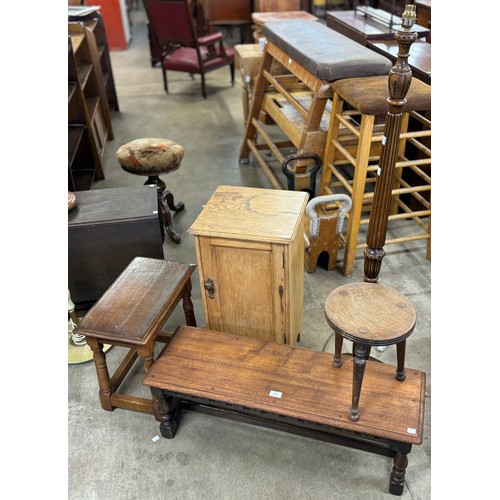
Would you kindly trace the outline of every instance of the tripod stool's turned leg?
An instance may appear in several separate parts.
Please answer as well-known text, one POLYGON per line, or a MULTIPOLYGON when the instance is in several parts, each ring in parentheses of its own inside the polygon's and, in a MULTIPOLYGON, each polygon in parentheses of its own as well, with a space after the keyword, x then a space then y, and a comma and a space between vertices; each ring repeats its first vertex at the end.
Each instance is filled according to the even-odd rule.
POLYGON ((351 421, 357 421, 359 418, 359 401, 366 363, 367 354, 368 350, 368 346, 360 343, 355 343, 354 349, 355 357, 353 367, 353 379, 352 402, 350 416, 351 421))
POLYGON ((333 361, 333 366, 336 368, 340 368, 342 365, 342 359, 341 355, 343 342, 343 337, 339 334, 335 332, 335 351, 333 361))
POLYGON ((406 379, 405 366, 405 357, 406 343, 406 339, 401 342, 397 344, 396 349, 397 347, 397 364, 396 379, 399 381, 403 381, 406 379))

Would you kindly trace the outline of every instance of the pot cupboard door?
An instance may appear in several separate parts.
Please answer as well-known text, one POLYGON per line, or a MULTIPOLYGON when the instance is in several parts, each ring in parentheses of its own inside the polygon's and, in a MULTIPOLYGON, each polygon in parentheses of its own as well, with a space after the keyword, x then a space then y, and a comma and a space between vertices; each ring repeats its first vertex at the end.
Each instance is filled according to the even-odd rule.
POLYGON ((201 261, 199 265, 206 325, 209 329, 258 338, 266 341, 285 342, 285 314, 286 304, 284 276, 284 249, 282 245, 275 245, 270 243, 223 239, 219 238, 200 238, 198 253, 201 261))

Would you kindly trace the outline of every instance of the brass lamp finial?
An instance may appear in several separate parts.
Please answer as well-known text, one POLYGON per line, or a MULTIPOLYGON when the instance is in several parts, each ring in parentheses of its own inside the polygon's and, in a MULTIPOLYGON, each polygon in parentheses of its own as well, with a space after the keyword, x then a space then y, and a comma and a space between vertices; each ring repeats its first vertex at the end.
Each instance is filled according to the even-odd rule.
POLYGON ((403 13, 402 18, 402 24, 403 30, 407 31, 411 29, 416 22, 416 7, 415 5, 407 4, 403 13))

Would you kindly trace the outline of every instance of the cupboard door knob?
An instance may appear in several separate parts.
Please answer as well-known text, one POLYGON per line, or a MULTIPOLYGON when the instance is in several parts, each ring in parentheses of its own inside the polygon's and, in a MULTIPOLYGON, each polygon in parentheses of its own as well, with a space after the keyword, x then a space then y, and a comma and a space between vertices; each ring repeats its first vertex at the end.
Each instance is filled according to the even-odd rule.
POLYGON ((208 291, 208 295, 210 299, 214 299, 215 297, 214 281, 210 278, 209 278, 205 281, 204 286, 204 288, 208 291))

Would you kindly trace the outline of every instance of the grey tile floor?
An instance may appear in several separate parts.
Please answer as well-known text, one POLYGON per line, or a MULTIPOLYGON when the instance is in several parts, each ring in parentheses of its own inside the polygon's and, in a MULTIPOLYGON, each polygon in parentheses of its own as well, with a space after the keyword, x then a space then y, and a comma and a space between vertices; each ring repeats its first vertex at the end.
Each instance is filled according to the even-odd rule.
MULTIPOLYGON (((221 500, 246 499, 292 500, 317 499, 380 499, 393 497, 388 491, 388 480, 392 465, 391 459, 344 447, 187 411, 175 439, 152 441, 159 433, 158 424, 151 416, 119 409, 109 412, 102 410, 99 403, 97 381, 93 364, 68 365, 68 497, 72 500, 198 499, 221 500)), ((132 40, 127 50, 111 52, 111 56, 120 109, 113 117, 115 138, 108 146, 105 159, 105 180, 96 182, 93 189, 141 185, 144 179, 124 173, 114 156, 119 146, 138 137, 164 137, 184 145, 185 154, 181 169, 165 177, 168 188, 174 193, 176 202, 183 200, 187 208, 174 216, 174 226, 183 238, 179 246, 165 239, 164 252, 166 259, 196 263, 193 238, 186 233, 218 185, 223 184, 270 188, 268 181, 256 164, 239 165, 238 157, 244 126, 240 82, 231 87, 227 67, 207 76, 208 100, 202 99, 199 77, 193 81, 185 74, 169 74, 169 96, 164 93, 161 70, 150 65, 144 13, 141 6, 132 12, 132 40)), ((425 241, 387 246, 379 281, 409 296, 417 311, 417 326, 407 343, 407 366, 427 373, 424 439, 422 444, 414 447, 410 455, 403 499, 424 500, 431 498, 431 264, 425 257, 425 241)), ((342 250, 335 270, 327 271, 319 267, 314 274, 304 273, 305 290, 304 333, 301 338, 301 347, 321 350, 330 335, 330 330, 324 319, 323 305, 328 292, 345 283, 362 280, 362 251, 357 257, 353 275, 346 278, 340 273, 342 250)), ((146 388, 141 385, 142 368, 137 362, 123 389, 148 396, 146 388)), ((204 325, 198 276, 194 274, 193 298, 198 324, 204 325)), ((376 351, 372 354, 382 361, 395 365, 395 347, 382 352, 376 351)), ((107 353, 110 369, 117 365, 124 352, 116 346, 107 353)), ((176 310, 165 326, 170 330, 183 321, 182 311, 176 310)), ((389 232, 404 231, 404 227, 390 226, 389 232)), ((333 352, 333 342, 328 342, 324 350, 333 352)))

